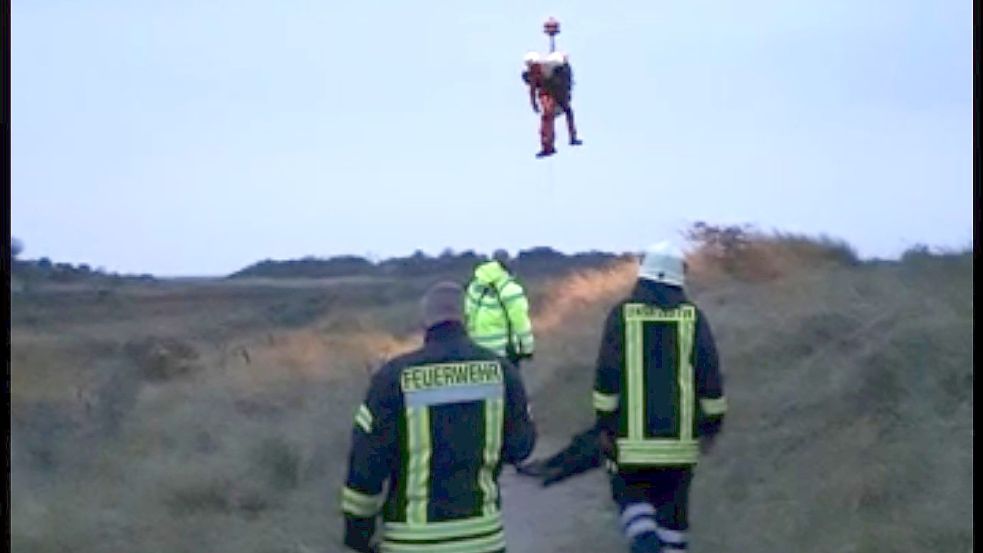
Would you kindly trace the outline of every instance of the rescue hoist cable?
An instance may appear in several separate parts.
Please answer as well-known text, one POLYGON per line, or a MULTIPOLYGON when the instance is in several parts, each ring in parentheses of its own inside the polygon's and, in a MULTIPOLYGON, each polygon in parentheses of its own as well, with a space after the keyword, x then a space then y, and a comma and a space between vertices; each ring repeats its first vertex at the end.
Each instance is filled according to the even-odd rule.
POLYGON ((555 35, 560 34, 560 26, 558 21, 554 17, 549 17, 544 24, 544 33, 549 36, 550 46, 549 53, 555 53, 555 35))

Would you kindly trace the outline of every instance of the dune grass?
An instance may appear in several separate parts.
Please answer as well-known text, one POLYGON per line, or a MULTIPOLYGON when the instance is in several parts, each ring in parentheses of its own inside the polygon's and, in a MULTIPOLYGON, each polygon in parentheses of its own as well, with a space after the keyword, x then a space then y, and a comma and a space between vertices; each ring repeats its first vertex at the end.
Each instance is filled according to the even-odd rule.
MULTIPOLYGON (((43 290, 12 298, 11 423, 11 549, 15 552, 75 551, 296 553, 341 551, 338 501, 353 415, 373 369, 382 360, 418 342, 417 301, 428 279, 394 283, 370 281, 304 284, 249 283, 124 286, 108 297, 83 289, 64 293, 71 301, 55 301, 43 290)), ((973 546, 972 499, 972 260, 968 253, 915 252, 899 263, 859 263, 837 242, 774 235, 724 259, 705 249, 691 254, 691 291, 709 318, 718 339, 731 409, 718 448, 699 465, 692 498, 693 550, 776 552, 968 551, 973 546), (768 270, 750 270, 766 258, 768 270)), ((631 287, 635 268, 629 261, 605 269, 526 283, 534 305, 538 347, 535 361, 524 368, 540 433, 561 442, 591 422, 590 390, 601 325, 610 305, 631 287)), ((584 504, 605 503, 607 497, 584 497, 584 504)), ((591 520, 584 520, 583 533, 597 532, 591 520)))

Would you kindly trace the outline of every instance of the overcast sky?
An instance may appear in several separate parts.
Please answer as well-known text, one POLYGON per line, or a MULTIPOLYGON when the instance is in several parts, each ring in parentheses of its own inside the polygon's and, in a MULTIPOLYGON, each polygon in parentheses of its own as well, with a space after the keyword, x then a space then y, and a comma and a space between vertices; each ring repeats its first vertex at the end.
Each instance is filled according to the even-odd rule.
POLYGON ((26 243, 25 255, 163 276, 226 274, 260 259, 345 254, 406 255, 418 248, 434 255, 446 247, 484 251, 549 246, 568 252, 595 249, 626 251, 678 234, 692 221, 757 224, 760 228, 831 235, 851 241, 863 256, 892 257, 916 243, 959 248, 972 244, 972 3, 968 0, 722 0, 411 2, 200 0, 12 0, 12 233, 26 243), (574 106, 584 145, 571 150, 559 121, 559 155, 538 161, 538 129, 520 78, 522 55, 547 44, 540 25, 549 14, 562 21, 558 45, 569 53, 575 72, 574 106))

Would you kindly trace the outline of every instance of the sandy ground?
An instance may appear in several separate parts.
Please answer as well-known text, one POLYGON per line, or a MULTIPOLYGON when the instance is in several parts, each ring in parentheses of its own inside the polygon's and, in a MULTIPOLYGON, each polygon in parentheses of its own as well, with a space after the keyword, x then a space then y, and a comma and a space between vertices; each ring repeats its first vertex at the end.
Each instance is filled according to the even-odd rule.
MULTIPOLYGON (((506 467, 500 479, 508 552, 516 553, 555 551, 560 552, 606 552, 627 551, 627 547, 619 532, 615 505, 611 499, 609 486, 605 473, 598 469, 572 478, 554 486, 543 488, 537 480, 517 475, 513 467, 506 467)), ((533 458, 548 455, 557 451, 563 444, 553 440, 542 440, 533 458)))

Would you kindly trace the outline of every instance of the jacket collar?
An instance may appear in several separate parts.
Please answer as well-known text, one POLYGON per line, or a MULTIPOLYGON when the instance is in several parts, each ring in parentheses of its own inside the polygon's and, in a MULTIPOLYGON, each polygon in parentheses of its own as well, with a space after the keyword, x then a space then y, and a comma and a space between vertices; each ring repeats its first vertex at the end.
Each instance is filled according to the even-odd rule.
POLYGON ((456 321, 445 321, 427 328, 424 339, 426 344, 451 341, 466 338, 467 336, 466 330, 462 322, 456 321))
POLYGON ((684 302, 689 302, 683 288, 652 281, 645 279, 638 279, 635 287, 631 295, 632 299, 644 302, 651 303, 668 308, 675 307, 684 302))

